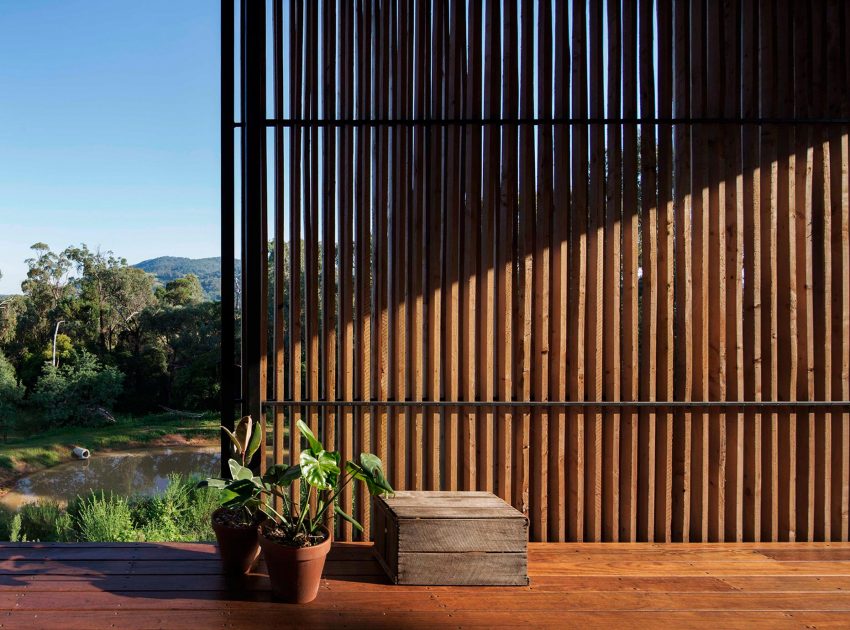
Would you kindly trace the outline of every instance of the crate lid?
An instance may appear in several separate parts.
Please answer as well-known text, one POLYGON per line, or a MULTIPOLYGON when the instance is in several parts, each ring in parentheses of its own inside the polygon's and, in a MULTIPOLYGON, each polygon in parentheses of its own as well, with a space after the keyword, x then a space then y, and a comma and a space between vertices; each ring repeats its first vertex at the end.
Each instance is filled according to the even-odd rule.
POLYGON ((378 497, 399 519, 412 518, 449 519, 459 518, 468 519, 474 518, 489 519, 526 519, 523 514, 492 493, 481 491, 397 491, 393 496, 378 497))

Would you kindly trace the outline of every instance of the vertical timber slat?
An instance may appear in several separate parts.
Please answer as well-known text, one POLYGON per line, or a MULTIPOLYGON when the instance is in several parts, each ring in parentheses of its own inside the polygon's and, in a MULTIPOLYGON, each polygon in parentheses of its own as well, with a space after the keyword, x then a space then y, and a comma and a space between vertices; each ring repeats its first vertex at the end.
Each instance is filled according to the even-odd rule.
MULTIPOLYGON (((434 0, 278 0, 240 4, 241 122, 233 120, 234 3, 222 2, 222 280, 226 290, 235 285, 234 260, 242 258, 242 401, 243 412, 272 418, 274 462, 298 461, 302 442, 296 423, 301 417, 347 460, 364 451, 379 454, 396 488, 492 490, 529 516, 533 541, 760 541, 847 540, 850 527, 850 411, 766 407, 670 409, 663 401, 846 401, 850 395, 850 181, 847 131, 850 9, 839 0, 637 0, 439 2, 434 0), (242 136, 241 253, 234 249, 234 129, 242 136), (649 409, 557 406, 562 401, 660 401, 649 409), (549 406, 473 407, 464 402, 543 401, 549 406), (271 32, 271 79, 266 86, 265 35, 271 32), (272 160, 272 196, 266 198, 266 160, 272 160), (386 400, 429 402, 421 407, 381 405, 386 400), (274 400, 297 403, 264 408, 268 386, 274 400), (264 114, 268 88, 274 111, 272 122, 264 114)), ((222 304, 222 424, 227 427, 235 401, 235 293, 224 290, 222 304)), ((345 490, 339 504, 365 526, 364 540, 374 536, 368 492, 345 490)), ((344 541, 361 535, 341 521, 335 534, 344 541)), ((265 466, 266 439, 254 467, 265 466)))

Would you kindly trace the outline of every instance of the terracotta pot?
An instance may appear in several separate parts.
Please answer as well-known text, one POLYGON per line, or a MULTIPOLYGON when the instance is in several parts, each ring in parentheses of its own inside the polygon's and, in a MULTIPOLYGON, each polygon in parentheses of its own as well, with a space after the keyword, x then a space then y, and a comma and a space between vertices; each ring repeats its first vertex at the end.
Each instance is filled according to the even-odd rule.
POLYGON ((282 601, 302 604, 310 602, 316 598, 326 557, 330 550, 332 540, 329 532, 324 526, 321 528, 326 537, 322 543, 309 547, 297 548, 279 544, 267 539, 263 534, 261 525, 259 529, 259 540, 265 559, 274 595, 282 601))
POLYGON ((212 527, 216 535, 222 562, 225 573, 242 575, 249 571, 258 557, 260 551, 257 534, 257 527, 254 525, 236 528, 222 525, 216 522, 215 516, 227 508, 219 508, 212 514, 212 527))

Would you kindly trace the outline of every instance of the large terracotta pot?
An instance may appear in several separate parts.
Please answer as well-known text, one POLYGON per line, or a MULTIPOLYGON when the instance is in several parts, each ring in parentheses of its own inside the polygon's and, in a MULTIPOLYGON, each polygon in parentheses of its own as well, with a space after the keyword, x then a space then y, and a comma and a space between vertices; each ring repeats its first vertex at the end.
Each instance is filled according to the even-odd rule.
POLYGON ((215 517, 227 508, 219 508, 212 514, 212 526, 218 542, 221 559, 225 573, 230 574, 243 575, 249 571, 258 557, 260 550, 258 541, 256 525, 241 527, 230 527, 217 523, 215 517))
POLYGON ((322 530, 326 537, 322 543, 309 547, 297 548, 279 544, 264 537, 261 525, 258 529, 259 542, 264 555, 274 595, 282 601, 302 604, 310 602, 317 596, 326 557, 331 547, 331 535, 324 526, 322 530))

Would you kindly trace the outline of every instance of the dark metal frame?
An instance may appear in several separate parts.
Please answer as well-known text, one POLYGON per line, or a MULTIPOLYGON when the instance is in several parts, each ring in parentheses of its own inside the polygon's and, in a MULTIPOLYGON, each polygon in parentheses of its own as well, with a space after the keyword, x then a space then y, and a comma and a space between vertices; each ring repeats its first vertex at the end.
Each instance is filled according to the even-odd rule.
MULTIPOLYGON (((234 0, 221 0, 221 204, 221 349, 220 372, 221 424, 229 429, 233 428, 234 414, 237 397, 241 397, 241 392, 237 394, 235 374, 235 328, 234 315, 235 307, 234 290, 235 286, 234 251, 234 166, 234 69, 233 65, 234 37, 234 0)), ((228 472, 227 455, 232 447, 226 433, 221 431, 221 473, 224 477, 228 472)))
MULTIPOLYGON (((693 125, 733 125, 738 126, 751 125, 756 126, 773 125, 794 126, 817 125, 850 125, 850 118, 835 117, 831 118, 750 117, 610 117, 587 117, 517 118, 375 118, 368 119, 360 118, 347 119, 343 118, 289 118, 277 117, 265 121, 266 127, 338 127, 445 126, 534 125, 591 125, 595 124, 610 125, 622 124, 693 125)), ((242 127, 242 122, 232 122, 233 127, 242 127)))
MULTIPOLYGON (((243 298, 241 302, 242 328, 242 382, 243 414, 252 416, 264 428, 262 403, 265 389, 263 364, 265 333, 253 322, 262 322, 265 305, 264 289, 267 270, 266 247, 266 98, 266 3, 253 0, 242 0, 241 5, 241 95, 243 124, 241 128, 242 148, 242 207, 241 246, 243 298)), ((251 463, 252 468, 258 469, 265 458, 264 440, 251 463)))
POLYGON ((278 401, 264 401, 264 406, 289 408, 296 407, 400 407, 415 408, 430 407, 453 408, 555 408, 602 409, 628 409, 678 410, 731 409, 756 409, 760 411, 795 410, 811 410, 824 409, 850 412, 850 401, 659 401, 484 401, 441 401, 428 400, 418 401, 406 400, 402 401, 388 400, 348 400, 278 401))
MULTIPOLYGON (((233 56, 235 49, 234 0, 221 0, 221 150, 221 249, 222 253, 221 354, 221 426, 233 429, 235 408, 242 406, 240 412, 259 420, 263 413, 264 380, 263 349, 266 334, 257 326, 242 326, 241 368, 235 364, 235 260, 234 241, 235 230, 234 141, 234 92, 235 88, 233 56)), ((243 296, 250 297, 241 301, 241 322, 260 322, 266 299, 256 300, 252 296, 263 295, 267 262, 265 256, 267 246, 265 214, 266 210, 266 76, 266 17, 265 2, 243 0, 240 4, 240 86, 242 121, 238 126, 241 132, 241 250, 243 296)), ((226 461, 232 449, 227 435, 222 432, 222 475, 228 474, 226 461)), ((252 462, 252 467, 258 467, 265 457, 264 443, 252 462)))

